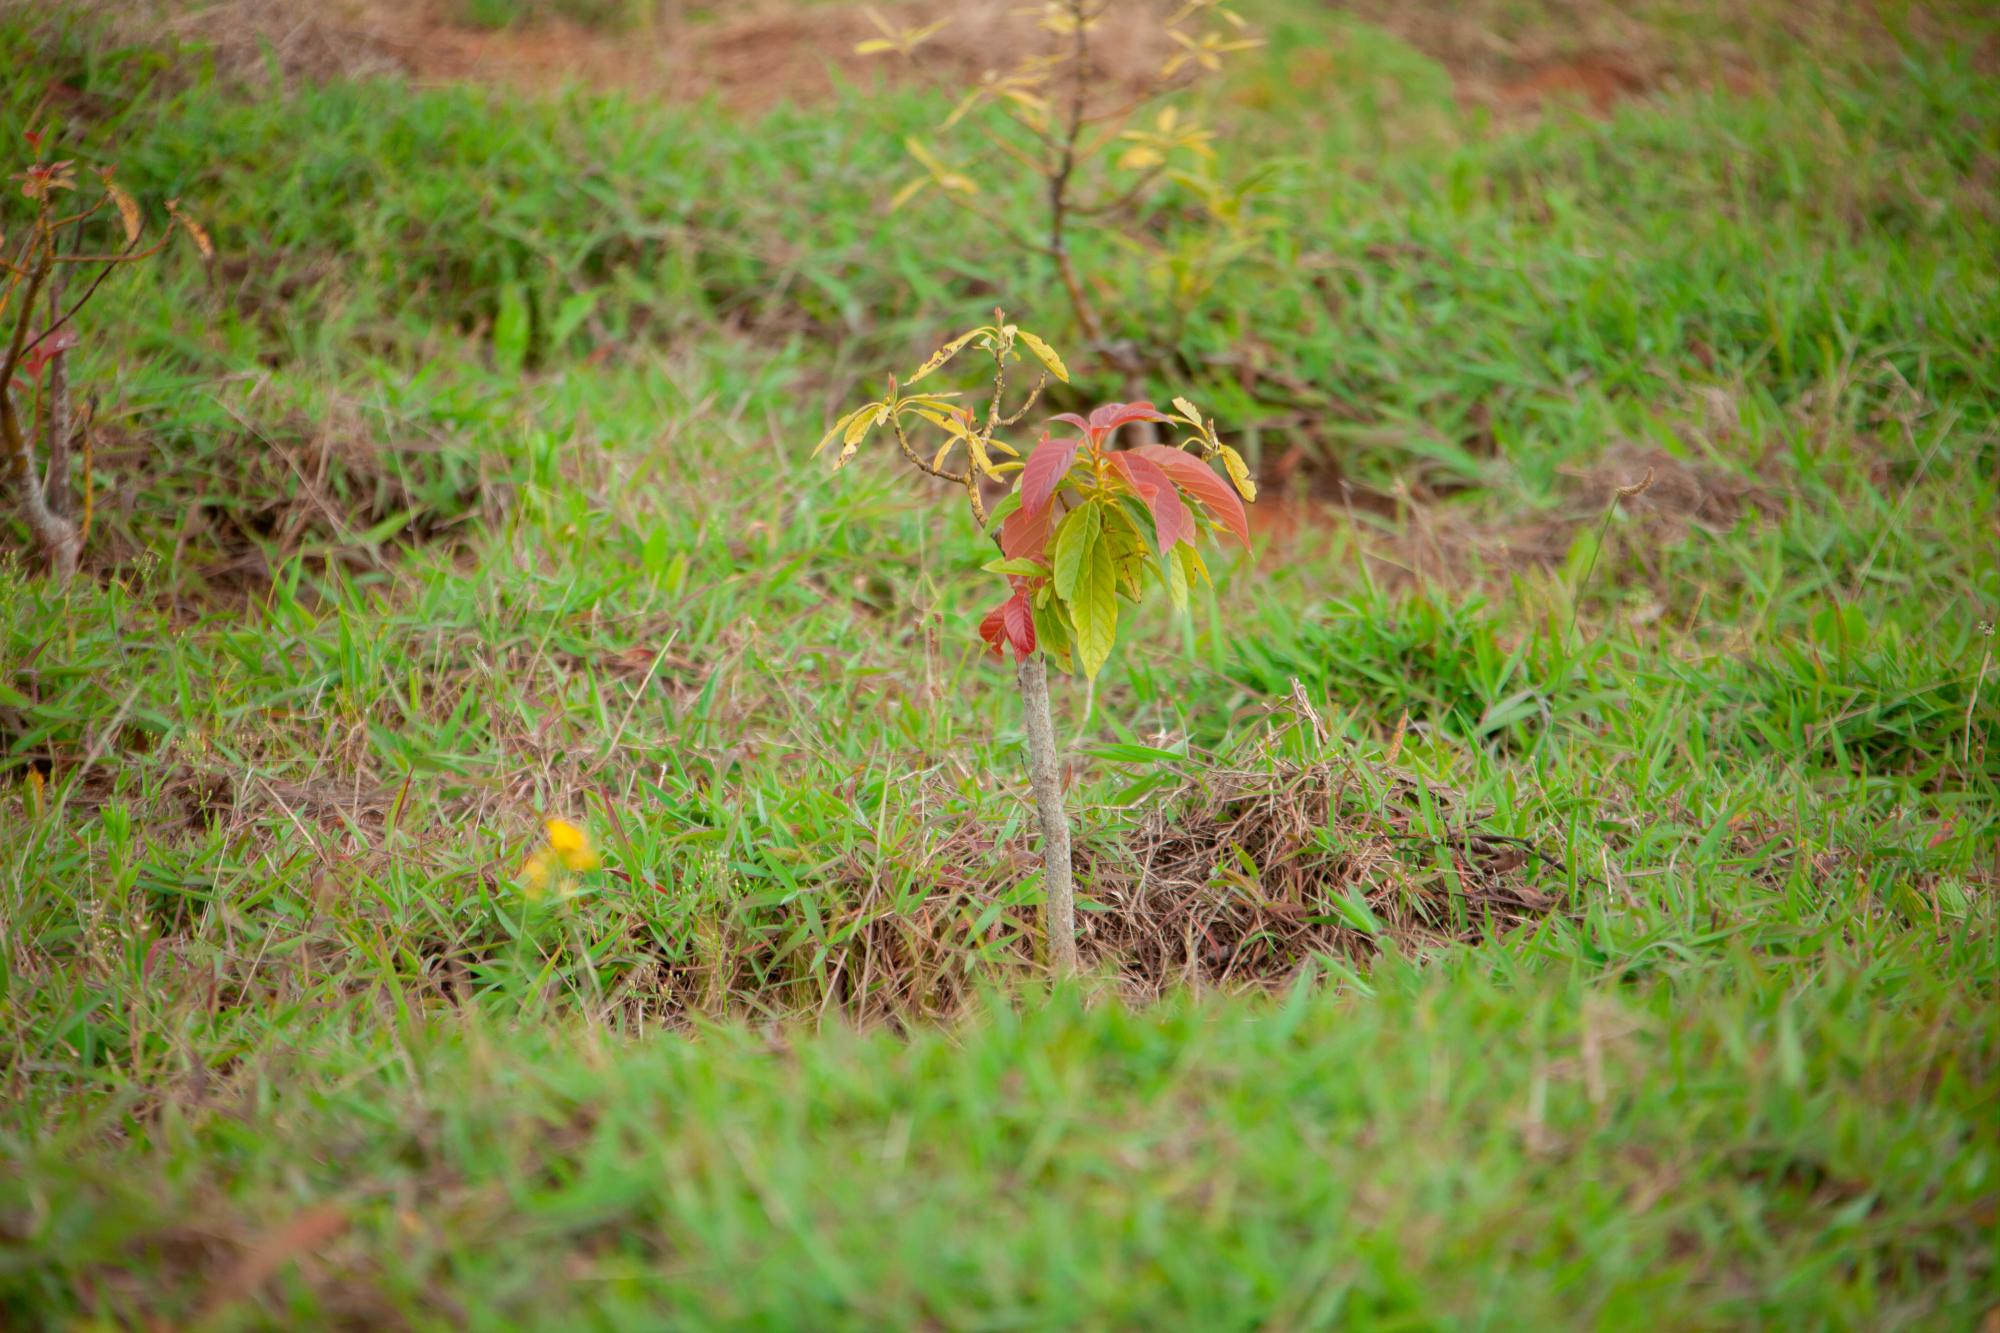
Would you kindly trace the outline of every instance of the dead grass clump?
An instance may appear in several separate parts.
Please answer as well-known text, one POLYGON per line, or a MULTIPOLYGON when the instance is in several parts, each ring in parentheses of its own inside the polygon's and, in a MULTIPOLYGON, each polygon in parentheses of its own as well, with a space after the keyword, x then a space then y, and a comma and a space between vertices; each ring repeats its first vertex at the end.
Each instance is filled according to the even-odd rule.
POLYGON ((433 441, 380 441, 353 413, 331 409, 315 420, 293 412, 268 425, 237 416, 235 431, 215 438, 170 438, 130 425, 107 426, 98 433, 97 456, 114 486, 96 496, 96 523, 84 560, 100 574, 163 566, 177 594, 189 584, 212 591, 254 592, 266 585, 275 565, 295 556, 353 569, 385 567, 390 548, 435 541, 453 531, 460 520, 494 502, 477 466, 433 441))
POLYGON ((1744 514, 1775 510, 1778 501, 1755 477, 1667 453, 1664 449, 1626 444, 1615 446, 1586 467, 1570 472, 1573 499, 1569 507, 1573 513, 1601 515, 1616 498, 1628 513, 1673 530, 1662 534, 1675 536, 1693 526, 1717 532, 1730 530, 1744 514), (1644 481, 1644 488, 1633 495, 1627 492, 1644 481))
POLYGON ((1490 937, 1559 909, 1561 866, 1528 840, 1488 833, 1455 792, 1427 788, 1447 830, 1441 835, 1425 832, 1417 783, 1343 764, 1286 762, 1261 770, 1227 770, 1189 781, 1135 831, 1118 860, 1091 868, 1092 897, 1103 909, 1089 914, 1089 945, 1101 959, 1115 960, 1131 978, 1159 988, 1186 979, 1224 985, 1280 981, 1313 955, 1368 956, 1388 939, 1413 948, 1490 937))
POLYGON ((84 18, 100 26, 110 45, 121 47, 187 43, 207 49, 218 74, 231 81, 262 80, 273 66, 289 78, 315 82, 339 78, 362 78, 402 72, 404 65, 397 51, 385 41, 379 26, 368 21, 368 7, 359 0, 75 0, 60 6, 43 5, 42 0, 0 0, 0 11, 36 11, 39 16, 69 20, 84 18))

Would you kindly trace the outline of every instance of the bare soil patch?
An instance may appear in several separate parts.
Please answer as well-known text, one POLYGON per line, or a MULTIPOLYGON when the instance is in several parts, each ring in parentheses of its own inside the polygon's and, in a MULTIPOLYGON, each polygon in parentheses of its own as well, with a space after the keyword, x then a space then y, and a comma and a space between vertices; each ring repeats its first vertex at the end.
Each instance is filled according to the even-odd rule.
MULTIPOLYGON (((621 30, 550 17, 505 28, 468 25, 454 0, 211 0, 167 0, 161 9, 140 15, 107 6, 120 35, 135 41, 168 36, 213 46, 223 68, 254 76, 266 67, 269 52, 290 77, 316 79, 394 74, 419 82, 474 82, 543 95, 569 87, 618 88, 677 102, 714 97, 733 110, 758 112, 781 102, 812 103, 832 95, 839 77, 910 82, 919 72, 901 58, 855 56, 855 44, 879 34, 869 10, 897 29, 949 18, 950 24, 922 48, 927 77, 972 81, 1021 50, 1038 50, 1051 40, 1020 5, 1003 0, 934 0, 882 5, 754 3, 730 7, 727 17, 700 22, 668 13, 621 30)), ((1139 0, 1114 6, 1095 37, 1100 76, 1114 85, 1136 86, 1154 74, 1170 49, 1139 0)))

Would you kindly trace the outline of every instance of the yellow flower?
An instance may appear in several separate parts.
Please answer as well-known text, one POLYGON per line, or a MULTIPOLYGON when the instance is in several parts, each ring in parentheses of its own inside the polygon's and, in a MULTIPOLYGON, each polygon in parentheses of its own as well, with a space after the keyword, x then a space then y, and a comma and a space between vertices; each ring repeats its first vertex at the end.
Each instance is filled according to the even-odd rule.
POLYGON ((597 868, 600 860, 585 830, 562 819, 551 819, 545 822, 550 852, 571 872, 582 872, 597 868))
POLYGON ((544 853, 537 853, 528 859, 522 868, 520 876, 524 889, 530 897, 538 897, 546 890, 551 874, 551 868, 548 856, 544 853))

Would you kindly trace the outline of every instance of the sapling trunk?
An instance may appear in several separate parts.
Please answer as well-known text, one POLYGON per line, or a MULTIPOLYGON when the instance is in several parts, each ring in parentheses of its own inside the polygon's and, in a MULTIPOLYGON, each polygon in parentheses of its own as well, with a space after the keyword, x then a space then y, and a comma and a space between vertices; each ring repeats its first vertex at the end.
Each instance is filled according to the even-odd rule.
POLYGON ((1044 922, 1050 966, 1057 976, 1071 976, 1078 970, 1070 835, 1063 799, 1061 767, 1056 747, 1044 656, 1036 651, 1019 659, 1017 679, 1024 709, 1028 745, 1030 783, 1041 827, 1045 898, 1044 922))
POLYGON ((1183 594, 1189 577, 1206 573, 1194 546, 1205 527, 1227 532, 1249 547, 1249 530, 1241 498, 1254 495, 1245 464, 1192 404, 1177 397, 1171 417, 1146 401, 1102 404, 1088 415, 1061 412, 1050 420, 1077 433, 1057 439, 1049 428, 1025 455, 995 436, 1024 419, 1050 376, 1068 382, 1068 371, 1054 348, 995 311, 995 324, 971 330, 945 344, 903 382, 889 376, 886 395, 838 417, 815 448, 815 455, 840 441, 836 469, 854 455, 875 426, 887 424, 899 452, 919 473, 964 487, 974 520, 997 544, 1001 558, 985 568, 1006 578, 1012 595, 979 620, 978 636, 995 656, 1014 650, 1028 746, 1030 786, 1041 828, 1047 958, 1054 975, 1067 978, 1079 970, 1070 836, 1047 680, 1049 646, 1095 681, 1116 642, 1119 593, 1133 590, 1139 566, 1183 594), (991 395, 983 418, 953 393, 903 392, 976 342, 994 361, 991 395), (1146 423, 1177 423, 1191 432, 1181 443, 1114 451, 1111 439, 1122 427, 1146 423), (1027 354, 1046 372, 1012 414, 1005 411, 1008 363, 1027 354), (1011 489, 989 515, 980 486, 1013 475, 1011 489), (936 427, 943 439, 913 440, 904 418, 936 427), (1222 462, 1229 478, 1217 476, 1210 461, 1222 462), (950 460, 962 448, 965 462, 954 469, 950 460))

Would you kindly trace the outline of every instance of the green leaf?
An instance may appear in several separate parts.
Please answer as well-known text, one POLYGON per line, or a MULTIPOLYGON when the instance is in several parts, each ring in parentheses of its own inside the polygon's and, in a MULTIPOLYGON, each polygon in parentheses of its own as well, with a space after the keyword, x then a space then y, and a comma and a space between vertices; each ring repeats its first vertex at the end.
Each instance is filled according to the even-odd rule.
POLYGON ((1153 551, 1133 528, 1117 525, 1106 530, 1101 543, 1109 550, 1117 577, 1119 592, 1130 601, 1139 602, 1143 594, 1143 574, 1153 557, 1153 551))
POLYGON ((603 288, 591 288, 572 295, 559 307, 549 329, 548 345, 551 351, 564 347, 594 310, 603 288))
POLYGON ((1187 543, 1179 543, 1174 549, 1174 557, 1181 569, 1184 582, 1191 587, 1198 576, 1203 583, 1212 585, 1204 561, 1194 546, 1187 543))
POLYGON ((982 568, 987 572, 1003 575, 1017 575, 1025 577, 1037 577, 1047 573, 1045 567, 1030 559, 1018 557, 998 560, 985 564, 982 568))
POLYGON ((1089 503, 1078 508, 1065 517, 1056 534, 1053 561, 1054 580, 1057 594, 1067 601, 1073 597, 1081 566, 1099 540, 1103 513, 1097 504, 1089 503))
POLYGON ((525 289, 519 282, 507 282, 499 288, 499 302, 492 335, 495 369, 508 374, 519 374, 525 366, 529 348, 530 330, 530 309, 525 289))
POLYGON ((1381 934, 1383 927, 1355 885, 1349 885, 1343 895, 1331 897, 1330 905, 1335 909, 1332 913, 1307 917, 1306 921, 1311 924, 1344 925, 1371 937, 1381 934))
POLYGON ((388 540, 397 534, 419 514, 419 510, 413 508, 404 510, 387 518, 372 526, 358 537, 357 544, 365 546, 376 546, 388 540))
POLYGON ((1060 601, 1036 601, 1031 607, 1037 637, 1038 649, 1067 668, 1071 649, 1071 633, 1067 622, 1062 615, 1060 601))
MULTIPOLYGON (((1177 611, 1186 612, 1189 604, 1189 579, 1185 562, 1176 555, 1165 561, 1167 590, 1172 604, 1177 611)), ((1191 549, 1183 542, 1177 549, 1191 549)))
POLYGON ((1107 660, 1115 642, 1118 616, 1116 567, 1106 544, 1100 541, 1093 543, 1076 579, 1074 595, 1069 601, 1071 617, 1075 626, 1079 663, 1086 675, 1094 678, 1107 660))
POLYGON ((1141 777, 1116 793, 1110 799, 1109 804, 1116 807, 1129 807, 1153 792, 1175 781, 1177 776, 1172 770, 1158 769, 1141 777))
POLYGON ((1177 752, 1134 743, 1112 742, 1095 747, 1089 752, 1095 756, 1123 763, 1158 763, 1181 764, 1187 762, 1188 756, 1177 752))
POLYGON ((1136 536, 1139 545, 1150 548, 1157 546, 1157 528, 1154 516, 1143 500, 1127 492, 1120 492, 1117 497, 1118 515, 1124 521, 1118 525, 1136 536))

